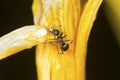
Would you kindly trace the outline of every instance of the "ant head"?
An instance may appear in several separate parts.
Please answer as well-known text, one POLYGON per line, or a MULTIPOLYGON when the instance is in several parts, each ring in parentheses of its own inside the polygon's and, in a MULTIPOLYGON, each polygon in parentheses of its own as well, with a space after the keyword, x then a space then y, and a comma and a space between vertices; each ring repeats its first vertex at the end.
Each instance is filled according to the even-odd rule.
POLYGON ((50 27, 50 32, 54 34, 55 35, 59 35, 59 30, 51 28, 50 27))

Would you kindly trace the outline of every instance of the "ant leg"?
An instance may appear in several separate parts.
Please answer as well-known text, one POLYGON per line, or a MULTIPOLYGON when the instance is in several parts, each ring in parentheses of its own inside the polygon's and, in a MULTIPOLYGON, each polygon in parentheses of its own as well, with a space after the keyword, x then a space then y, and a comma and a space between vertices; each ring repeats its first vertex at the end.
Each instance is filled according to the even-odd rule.
POLYGON ((64 35, 62 38, 62 39, 66 37, 68 35, 64 35))
POLYGON ((55 27, 58 28, 59 28, 63 25, 59 25, 57 26, 55 27))
POLYGON ((62 54, 64 54, 63 50, 61 49, 62 54))
POLYGON ((55 37, 51 39, 47 39, 49 43, 56 43, 57 45, 58 41, 56 37, 57 36, 53 36, 55 37))
POLYGON ((73 40, 72 41, 71 39, 70 44, 72 44, 73 40))
POLYGON ((64 53, 64 52, 61 46, 60 48, 63 55, 64 53))
POLYGON ((61 32, 60 34, 62 37, 63 33, 63 32, 61 32))
POLYGON ((63 40, 67 42, 70 41, 70 45, 73 41, 74 40, 63 40))
POLYGON ((58 44, 58 40, 54 39, 48 39, 44 42, 48 43, 53 44, 58 44))
POLYGON ((59 34, 61 35, 62 39, 66 37, 68 35, 64 35, 62 38, 63 32, 59 34))

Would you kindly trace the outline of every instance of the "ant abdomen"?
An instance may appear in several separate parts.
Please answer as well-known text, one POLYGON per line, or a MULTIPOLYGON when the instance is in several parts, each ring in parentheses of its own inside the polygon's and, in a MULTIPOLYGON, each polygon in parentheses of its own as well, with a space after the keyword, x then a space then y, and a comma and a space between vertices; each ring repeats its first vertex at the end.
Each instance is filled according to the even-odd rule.
POLYGON ((69 47, 69 44, 65 43, 62 47, 61 45, 61 49, 64 51, 67 51, 69 47))

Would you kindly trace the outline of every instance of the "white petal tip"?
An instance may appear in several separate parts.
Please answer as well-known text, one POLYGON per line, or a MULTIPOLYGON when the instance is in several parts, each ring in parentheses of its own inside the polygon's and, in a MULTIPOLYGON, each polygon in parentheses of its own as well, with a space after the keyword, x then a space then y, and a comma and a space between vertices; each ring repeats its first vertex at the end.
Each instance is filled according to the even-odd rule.
POLYGON ((37 30, 35 34, 38 36, 45 36, 47 34, 47 30, 44 28, 39 28, 41 29, 37 30))

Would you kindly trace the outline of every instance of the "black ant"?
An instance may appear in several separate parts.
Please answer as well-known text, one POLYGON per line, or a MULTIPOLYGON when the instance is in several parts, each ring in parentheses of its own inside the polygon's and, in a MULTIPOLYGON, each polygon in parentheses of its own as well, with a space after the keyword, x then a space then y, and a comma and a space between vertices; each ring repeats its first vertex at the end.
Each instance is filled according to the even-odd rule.
POLYGON ((68 40, 63 40, 63 38, 67 37, 65 36, 67 35, 63 36, 63 33, 58 30, 59 29, 50 28, 50 32, 56 36, 57 38, 57 44, 59 41, 60 45, 60 48, 62 52, 63 55, 63 51, 67 51, 69 47, 69 44, 65 41, 70 41, 68 40))

